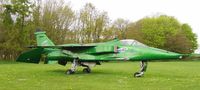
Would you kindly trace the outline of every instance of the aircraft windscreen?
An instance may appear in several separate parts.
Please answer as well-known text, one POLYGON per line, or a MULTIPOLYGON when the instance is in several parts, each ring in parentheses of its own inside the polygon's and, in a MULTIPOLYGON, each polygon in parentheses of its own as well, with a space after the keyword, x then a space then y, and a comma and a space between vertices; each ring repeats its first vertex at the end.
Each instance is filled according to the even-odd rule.
POLYGON ((126 45, 133 46, 142 46, 147 47, 147 46, 135 40, 131 39, 124 39, 126 40, 121 40, 119 41, 123 44, 121 45, 125 45, 126 47, 126 45))

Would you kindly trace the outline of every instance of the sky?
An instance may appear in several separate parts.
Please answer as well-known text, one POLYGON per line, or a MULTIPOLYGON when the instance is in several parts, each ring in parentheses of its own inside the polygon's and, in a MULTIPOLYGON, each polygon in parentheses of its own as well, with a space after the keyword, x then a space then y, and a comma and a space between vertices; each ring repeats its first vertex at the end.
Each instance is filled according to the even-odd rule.
POLYGON ((85 4, 90 2, 91 3, 95 6, 97 10, 104 11, 106 11, 111 21, 115 20, 118 18, 128 19, 129 21, 134 22, 147 16, 151 16, 160 14, 164 14, 170 16, 172 16, 179 20, 181 23, 185 23, 189 24, 192 28, 194 33, 196 33, 198 37, 198 42, 200 45, 200 1, 198 0, 69 0, 70 3, 72 7, 72 9, 77 10, 81 9, 85 4))

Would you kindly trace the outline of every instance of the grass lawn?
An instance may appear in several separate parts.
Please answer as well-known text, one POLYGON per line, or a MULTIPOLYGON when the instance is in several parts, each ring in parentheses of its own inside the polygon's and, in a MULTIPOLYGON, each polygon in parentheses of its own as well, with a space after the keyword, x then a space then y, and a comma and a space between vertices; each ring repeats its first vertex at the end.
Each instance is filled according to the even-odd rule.
POLYGON ((144 77, 140 78, 134 78, 133 73, 139 70, 139 62, 104 62, 101 66, 97 66, 92 69, 92 73, 88 74, 82 73, 82 67, 79 67, 76 74, 70 75, 65 75, 64 73, 66 69, 70 67, 68 63, 66 67, 56 64, 32 64, 28 63, 10 62, 0 61, 0 90, 200 90, 200 62, 196 61, 178 62, 149 62, 148 65, 149 65, 144 77))

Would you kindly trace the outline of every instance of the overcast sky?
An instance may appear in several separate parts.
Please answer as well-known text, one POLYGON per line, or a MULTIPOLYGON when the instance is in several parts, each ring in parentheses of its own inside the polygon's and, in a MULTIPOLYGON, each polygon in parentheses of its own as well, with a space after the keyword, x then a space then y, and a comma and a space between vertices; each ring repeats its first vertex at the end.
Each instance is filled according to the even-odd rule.
POLYGON ((118 18, 122 18, 127 19, 134 22, 146 16, 150 16, 155 15, 159 13, 164 14, 171 16, 173 16, 177 19, 182 23, 188 23, 192 28, 194 33, 195 32, 198 36, 198 43, 200 43, 200 1, 198 0, 69 0, 73 9, 75 10, 79 10, 81 8, 87 3, 89 2, 93 4, 98 10, 102 11, 106 11, 111 20, 114 20, 118 18))

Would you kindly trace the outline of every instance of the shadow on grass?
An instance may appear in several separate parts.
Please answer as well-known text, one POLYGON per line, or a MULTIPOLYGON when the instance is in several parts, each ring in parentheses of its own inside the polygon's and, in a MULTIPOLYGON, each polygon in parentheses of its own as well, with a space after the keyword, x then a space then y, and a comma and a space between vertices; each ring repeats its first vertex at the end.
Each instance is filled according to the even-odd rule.
MULTIPOLYGON (((85 73, 81 71, 83 70, 78 70, 73 74, 70 75, 107 75, 120 74, 120 72, 110 72, 106 70, 107 71, 99 70, 95 70, 90 73, 85 73)), ((50 70, 46 71, 49 73, 56 74, 65 74, 66 76, 66 70, 62 69, 57 69, 55 70, 50 70)))
POLYGON ((55 69, 57 70, 49 70, 46 72, 53 73, 62 73, 62 74, 66 71, 59 69, 55 69))

